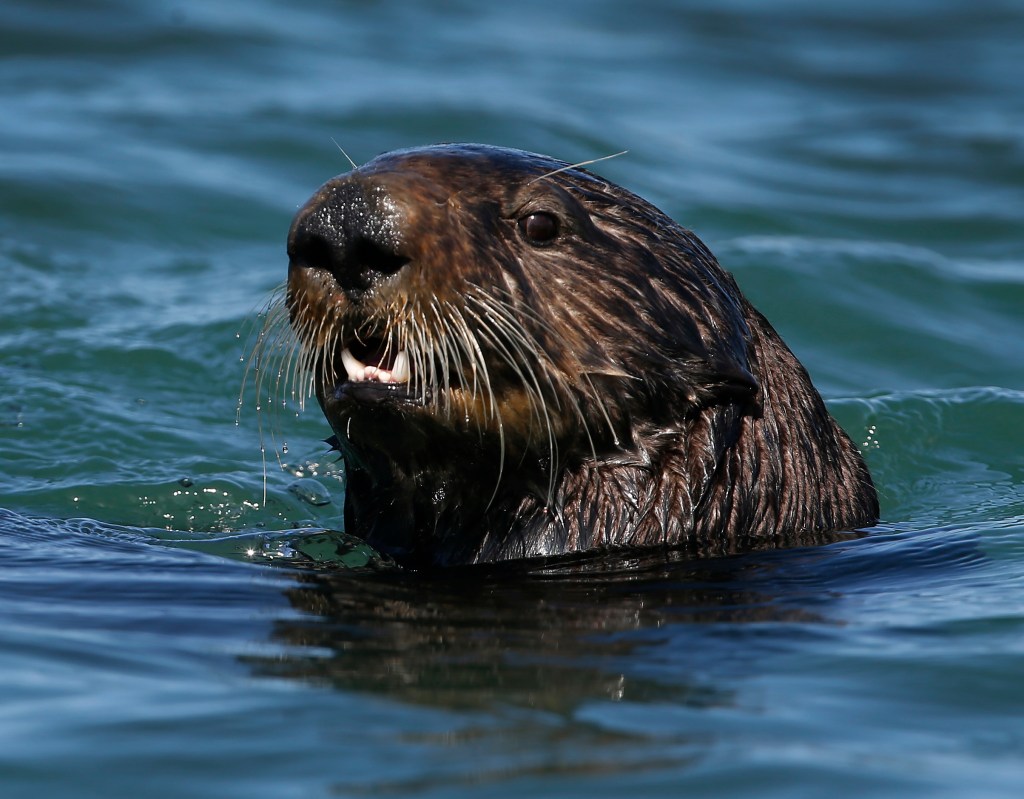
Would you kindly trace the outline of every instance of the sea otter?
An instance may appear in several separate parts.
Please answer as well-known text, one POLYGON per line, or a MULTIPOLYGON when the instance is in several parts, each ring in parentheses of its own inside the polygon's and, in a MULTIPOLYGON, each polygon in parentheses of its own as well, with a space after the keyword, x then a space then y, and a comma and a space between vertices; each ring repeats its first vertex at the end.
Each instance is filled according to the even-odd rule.
POLYGON ((820 533, 866 526, 878 521, 878 504, 871 477, 857 449, 832 418, 801 364, 697 237, 641 198, 583 168, 534 153, 477 144, 452 144, 390 152, 325 183, 298 212, 289 232, 286 310, 298 344, 297 379, 311 388, 331 426, 346 468, 345 529, 400 563, 414 567, 464 565, 627 547, 695 547, 728 551, 737 540, 779 544, 820 533))

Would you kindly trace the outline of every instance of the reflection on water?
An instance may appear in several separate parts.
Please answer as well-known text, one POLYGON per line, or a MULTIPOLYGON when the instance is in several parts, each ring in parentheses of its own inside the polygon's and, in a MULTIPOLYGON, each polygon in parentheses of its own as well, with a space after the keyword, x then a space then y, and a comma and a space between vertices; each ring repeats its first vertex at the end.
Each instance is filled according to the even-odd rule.
POLYGON ((644 702, 668 698, 693 707, 728 704, 729 693, 681 673, 667 683, 637 672, 635 653, 658 643, 660 631, 672 625, 706 623, 825 621, 803 607, 780 602, 769 585, 751 589, 749 575, 767 566, 754 556, 697 561, 681 560, 678 552, 642 556, 624 555, 615 561, 561 562, 530 570, 521 566, 468 570, 425 576, 393 570, 357 572, 325 571, 300 574, 297 585, 285 594, 303 616, 275 621, 273 638, 294 653, 283 658, 250 660, 257 673, 325 683, 349 690, 372 691, 408 701, 455 707, 491 706, 497 701, 567 713, 585 700, 598 698, 644 702))

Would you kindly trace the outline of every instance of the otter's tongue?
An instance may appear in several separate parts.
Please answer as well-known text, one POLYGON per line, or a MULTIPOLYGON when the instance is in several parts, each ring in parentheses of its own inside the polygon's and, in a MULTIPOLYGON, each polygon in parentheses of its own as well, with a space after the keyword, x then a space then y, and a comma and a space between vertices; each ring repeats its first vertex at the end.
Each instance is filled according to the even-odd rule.
POLYGON ((386 346, 383 342, 364 344, 356 342, 342 351, 341 356, 349 381, 355 382, 370 381, 385 383, 407 383, 410 377, 409 360, 405 350, 395 350, 386 346))

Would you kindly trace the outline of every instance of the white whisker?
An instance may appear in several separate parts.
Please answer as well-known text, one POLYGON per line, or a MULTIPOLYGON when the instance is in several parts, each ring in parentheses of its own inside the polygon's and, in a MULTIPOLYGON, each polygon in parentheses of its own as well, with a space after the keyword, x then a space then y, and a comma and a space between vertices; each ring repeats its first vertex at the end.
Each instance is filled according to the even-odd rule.
POLYGON ((629 150, 625 150, 601 157, 566 165, 557 169, 544 174, 530 181, 529 185, 562 172, 590 165, 612 159, 627 154, 629 150))

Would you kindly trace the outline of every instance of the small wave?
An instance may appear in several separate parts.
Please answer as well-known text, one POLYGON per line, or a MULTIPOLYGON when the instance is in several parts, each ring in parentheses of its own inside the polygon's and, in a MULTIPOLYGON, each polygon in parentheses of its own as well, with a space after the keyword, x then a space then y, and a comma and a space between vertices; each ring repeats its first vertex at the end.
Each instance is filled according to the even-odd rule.
POLYGON ((732 254, 740 256, 783 256, 794 269, 820 272, 822 264, 845 260, 859 265, 868 264, 883 265, 888 268, 898 265, 927 270, 931 274, 939 273, 966 280, 1011 284, 1018 286, 1024 284, 1024 260, 1006 259, 952 258, 929 248, 888 241, 816 238, 799 236, 750 235, 733 238, 719 246, 719 254, 727 262, 732 254))
POLYGON ((873 473, 882 498, 883 518, 893 521, 911 521, 929 527, 951 523, 988 525, 1024 514, 1024 499, 1019 488, 1024 480, 1024 454, 1014 434, 1024 416, 1024 391, 1002 387, 983 386, 952 389, 904 391, 877 395, 869 398, 840 400, 834 403, 836 412, 861 445, 873 473))

